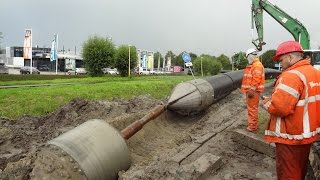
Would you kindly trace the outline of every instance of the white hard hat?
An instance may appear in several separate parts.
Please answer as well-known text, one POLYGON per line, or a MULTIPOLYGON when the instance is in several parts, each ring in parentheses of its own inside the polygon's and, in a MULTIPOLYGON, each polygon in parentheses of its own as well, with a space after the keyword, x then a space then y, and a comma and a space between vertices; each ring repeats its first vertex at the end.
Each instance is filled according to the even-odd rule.
POLYGON ((246 53, 246 57, 248 57, 249 54, 253 54, 257 55, 258 51, 254 48, 249 48, 246 53))

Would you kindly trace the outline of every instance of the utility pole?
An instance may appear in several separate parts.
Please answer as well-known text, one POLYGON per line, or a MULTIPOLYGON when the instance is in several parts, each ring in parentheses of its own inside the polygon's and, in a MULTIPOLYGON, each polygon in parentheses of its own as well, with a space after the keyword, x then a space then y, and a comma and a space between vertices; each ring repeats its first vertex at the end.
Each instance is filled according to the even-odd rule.
POLYGON ((130 69, 130 46, 132 45, 128 45, 129 49, 129 53, 128 64, 128 75, 129 79, 131 74, 130 73, 131 70, 130 69))
POLYGON ((231 59, 232 63, 231 61, 232 68, 232 71, 234 71, 234 56, 232 56, 231 59))
POLYGON ((201 74, 203 78, 203 72, 202 59, 204 57, 201 57, 201 74))
POLYGON ((158 53, 158 71, 160 71, 160 60, 161 58, 160 57, 161 55, 159 51, 158 53))

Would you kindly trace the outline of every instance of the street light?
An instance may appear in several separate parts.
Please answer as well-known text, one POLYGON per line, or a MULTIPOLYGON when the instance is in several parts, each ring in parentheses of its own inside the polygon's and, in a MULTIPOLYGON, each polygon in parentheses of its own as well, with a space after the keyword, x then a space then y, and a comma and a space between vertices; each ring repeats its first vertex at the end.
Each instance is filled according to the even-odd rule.
POLYGON ((235 68, 234 66, 235 64, 235 59, 236 53, 235 51, 234 54, 231 58, 232 63, 231 61, 232 69, 233 72, 235 68))
POLYGON ((201 57, 201 74, 203 78, 203 72, 202 59, 204 57, 201 57))
POLYGON ((130 67, 130 46, 132 45, 128 45, 129 49, 129 53, 128 64, 129 62, 128 67, 128 76, 130 79, 130 70, 131 72, 130 67))

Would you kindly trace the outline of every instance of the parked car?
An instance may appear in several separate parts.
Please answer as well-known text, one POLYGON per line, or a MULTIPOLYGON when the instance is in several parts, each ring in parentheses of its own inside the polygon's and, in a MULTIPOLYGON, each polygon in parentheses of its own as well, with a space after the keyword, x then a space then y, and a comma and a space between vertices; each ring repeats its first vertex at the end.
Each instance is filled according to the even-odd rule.
POLYGON ((116 68, 112 69, 113 68, 103 68, 103 73, 106 74, 114 75, 118 75, 119 73, 116 68))
POLYGON ((156 74, 156 71, 152 70, 150 70, 149 73, 152 74, 156 74))
MULTIPOLYGON (((24 66, 26 67, 21 67, 20 70, 20 74, 30 74, 30 67, 28 66, 24 66)), ((33 67, 32 68, 32 74, 40 74, 40 72, 37 68, 33 67)))
POLYGON ((164 72, 162 71, 155 71, 154 75, 155 74, 160 75, 160 74, 164 74, 164 72))
POLYGON ((4 63, 0 63, 0 74, 8 74, 9 72, 8 68, 4 63))
POLYGON ((67 71, 68 75, 80 75, 87 74, 87 70, 86 72, 85 68, 76 68, 75 70, 71 70, 67 71))
POLYGON ((51 69, 46 65, 39 65, 38 69, 41 71, 48 71, 51 69))
POLYGON ((137 69, 135 72, 138 74, 142 75, 146 75, 150 74, 150 71, 146 69, 137 69))

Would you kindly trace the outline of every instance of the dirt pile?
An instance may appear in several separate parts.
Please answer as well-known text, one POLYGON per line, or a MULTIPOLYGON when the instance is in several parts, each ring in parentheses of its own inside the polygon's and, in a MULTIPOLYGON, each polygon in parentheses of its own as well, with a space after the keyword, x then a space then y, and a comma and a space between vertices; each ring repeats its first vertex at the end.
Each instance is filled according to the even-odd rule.
POLYGON ((43 117, 32 117, 26 116, 20 119, 12 120, 4 118, 0 118, 0 179, 10 179, 14 177, 23 177, 23 179, 30 179, 29 174, 32 170, 37 151, 48 141, 77 126, 90 119, 102 119, 108 122, 113 126, 120 130, 128 125, 132 122, 142 117, 146 111, 160 102, 148 96, 141 97, 137 97, 128 101, 119 100, 115 100, 111 102, 107 101, 88 101, 80 99, 75 99, 55 111, 43 117))
MULTIPOLYGON (((130 169, 124 172, 120 172, 119 179, 193 179, 192 172, 183 171, 182 167, 190 167, 189 164, 195 161, 203 154, 210 153, 221 157, 223 164, 217 173, 212 172, 210 179, 247 179, 261 177, 274 178, 273 164, 274 160, 247 148, 235 143, 231 139, 231 130, 238 128, 245 128, 246 122, 246 109, 243 94, 238 91, 234 91, 230 95, 213 105, 205 112, 201 114, 189 117, 180 116, 168 110, 159 117, 145 125, 144 128, 137 133, 126 142, 131 153, 132 163, 130 169), (191 143, 219 128, 223 130, 211 139, 181 163, 181 165, 171 164, 170 159, 176 154, 182 151, 191 143)), ((0 179, 12 179, 17 178, 26 179, 30 179, 29 173, 32 171, 38 150, 48 141, 90 119, 103 119, 119 130, 121 130, 136 120, 142 117, 152 108, 161 102, 148 96, 142 96, 126 101, 121 100, 107 101, 89 101, 76 99, 44 117, 25 117, 16 120, 12 120, 1 118, 0 123, 0 179)))

